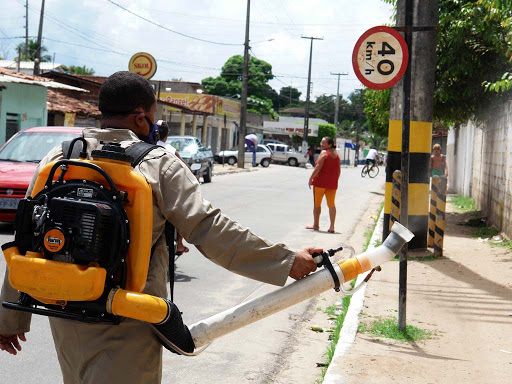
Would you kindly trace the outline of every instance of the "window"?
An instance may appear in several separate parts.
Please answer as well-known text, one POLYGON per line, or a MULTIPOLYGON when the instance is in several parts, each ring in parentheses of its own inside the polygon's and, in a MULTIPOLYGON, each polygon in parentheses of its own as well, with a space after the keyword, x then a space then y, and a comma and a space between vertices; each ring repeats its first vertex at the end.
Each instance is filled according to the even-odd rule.
POLYGON ((20 131, 20 123, 19 114, 7 113, 6 116, 6 141, 8 140, 15 134, 20 131))
POLYGON ((285 147, 283 146, 276 146, 275 149, 276 152, 280 152, 284 153, 285 151, 285 147))
POLYGON ((268 152, 265 150, 266 149, 260 146, 258 146, 257 151, 258 152, 268 152))
POLYGON ((27 132, 25 131, 15 138, 4 147, 0 153, 0 160, 19 162, 32 162, 37 163, 53 148, 64 141, 70 140, 78 136, 80 134, 65 132, 27 132))

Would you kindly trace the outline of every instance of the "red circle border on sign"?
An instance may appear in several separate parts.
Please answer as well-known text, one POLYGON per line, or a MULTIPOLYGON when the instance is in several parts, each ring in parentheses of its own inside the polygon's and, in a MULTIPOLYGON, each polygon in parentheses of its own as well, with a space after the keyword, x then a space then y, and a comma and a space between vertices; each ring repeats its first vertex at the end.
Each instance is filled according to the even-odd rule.
POLYGON ((371 89, 382 90, 389 88, 396 84, 403 76, 408 66, 409 54, 407 45, 402 35, 392 27, 382 26, 378 26, 369 29, 359 38, 353 50, 352 61, 354 71, 358 79, 366 86, 371 89), (365 78, 359 69, 357 58, 358 51, 364 40, 369 36, 378 32, 387 32, 397 39, 401 47, 403 55, 402 65, 400 69, 393 79, 385 83, 374 83, 365 78))
POLYGON ((150 64, 150 70, 143 74, 141 73, 137 73, 140 75, 144 77, 151 73, 153 69, 153 62, 152 57, 148 57, 148 55, 144 53, 142 53, 133 58, 133 62, 139 58, 142 57, 148 60, 150 64))

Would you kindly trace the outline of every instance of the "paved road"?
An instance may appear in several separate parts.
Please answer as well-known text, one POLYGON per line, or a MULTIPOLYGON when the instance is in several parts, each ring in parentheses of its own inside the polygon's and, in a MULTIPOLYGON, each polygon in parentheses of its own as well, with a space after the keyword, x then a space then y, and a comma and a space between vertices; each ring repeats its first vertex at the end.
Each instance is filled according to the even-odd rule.
MULTIPOLYGON (((311 170, 273 165, 255 172, 214 177, 212 184, 202 185, 203 196, 230 217, 251 228, 258 234, 274 242, 283 242, 293 249, 311 245, 313 241, 320 246, 331 247, 348 238, 370 198, 376 194, 382 194, 384 177, 383 172, 374 180, 360 178, 360 168, 343 168, 339 192, 337 197, 338 217, 335 235, 321 232, 313 233, 304 229, 304 224, 312 224, 312 193, 306 186, 311 170)), ((286 358, 286 351, 282 349, 295 321, 301 318, 313 303, 305 302, 217 340, 200 356, 190 358, 177 356, 164 350, 164 367, 163 382, 196 383, 233 383, 248 382, 265 383, 271 381, 277 359, 286 358)), ((183 312, 186 323, 192 323, 235 305, 256 290, 258 295, 275 288, 229 273, 203 257, 196 249, 192 248, 190 253, 178 259, 175 292, 175 302, 183 312)), ((23 351, 16 358, 0 353, 0 382, 7 378, 12 382, 45 384, 61 382, 58 364, 46 318, 35 316, 23 351)), ((0 244, 9 241, 13 238, 8 227, 0 227, 0 244)), ((321 219, 321 229, 328 229, 327 210, 325 206, 321 219)), ((2 257, 0 268, 2 277, 5 264, 2 257)))

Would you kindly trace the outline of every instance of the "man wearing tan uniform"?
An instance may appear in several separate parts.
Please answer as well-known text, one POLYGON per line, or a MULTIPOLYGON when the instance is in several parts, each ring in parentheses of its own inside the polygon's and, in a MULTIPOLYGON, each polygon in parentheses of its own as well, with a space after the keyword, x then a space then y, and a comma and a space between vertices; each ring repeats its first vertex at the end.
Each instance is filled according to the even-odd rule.
MULTIPOLYGON (((152 150, 137 167, 136 171, 145 177, 151 186, 153 195, 153 216, 152 241, 155 246, 151 259, 144 293, 165 298, 167 294, 166 282, 168 259, 163 231, 166 220, 170 221, 189 243, 194 244, 203 255, 219 265, 235 273, 270 284, 283 285, 288 276, 299 280, 317 268, 311 254, 319 249, 312 248, 294 251, 281 244, 273 244, 255 235, 250 230, 229 219, 203 199, 197 180, 184 163, 163 148, 152 150)), ((65 383, 160 383, 162 371, 162 347, 150 328, 140 321, 125 319, 118 325, 108 324, 91 324, 50 317, 50 324, 60 365, 65 383)), ((99 108, 102 113, 101 129, 85 129, 83 134, 86 139, 89 159, 93 150, 102 148, 100 142, 117 141, 124 149, 141 140, 147 140, 153 125, 156 106, 154 92, 149 82, 138 75, 127 72, 117 72, 108 78, 102 86, 99 97, 99 108)), ((31 314, 0 308, 0 350, 13 354, 21 350, 19 340, 25 341, 25 333, 29 331, 31 314)), ((14 302, 18 300, 19 293, 10 286, 6 272, 0 300, 14 302)), ((62 148, 58 145, 40 162, 38 170, 47 163, 63 158, 62 148)), ((30 195, 35 180, 35 176, 26 194, 30 195)))

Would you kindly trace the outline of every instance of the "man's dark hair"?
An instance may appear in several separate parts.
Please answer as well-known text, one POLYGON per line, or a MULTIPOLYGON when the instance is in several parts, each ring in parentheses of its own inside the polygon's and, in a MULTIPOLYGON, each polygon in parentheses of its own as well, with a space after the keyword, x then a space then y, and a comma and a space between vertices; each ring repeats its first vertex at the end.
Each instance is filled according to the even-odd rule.
POLYGON ((107 78, 101 87, 99 95, 99 110, 102 112, 103 116, 128 114, 132 112, 137 108, 142 107, 144 111, 149 111, 151 107, 155 102, 155 96, 154 91, 149 81, 137 74, 126 71, 119 71, 107 78))

